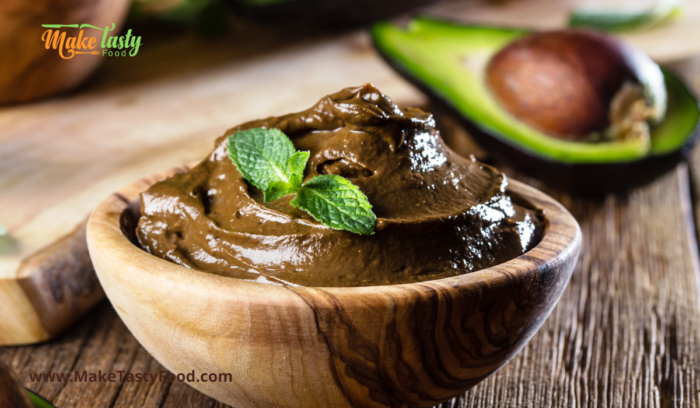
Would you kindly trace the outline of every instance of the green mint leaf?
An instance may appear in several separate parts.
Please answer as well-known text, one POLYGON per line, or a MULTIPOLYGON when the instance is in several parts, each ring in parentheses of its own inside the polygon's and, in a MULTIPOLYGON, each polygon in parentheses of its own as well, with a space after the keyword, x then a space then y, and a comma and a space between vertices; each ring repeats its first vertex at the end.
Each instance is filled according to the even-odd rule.
POLYGON ((303 180, 304 175, 304 171, 311 152, 305 151, 295 152, 290 158, 289 161, 290 169, 292 176, 292 180, 291 184, 300 187, 303 180))
POLYGON ((257 128, 237 132, 228 137, 228 144, 229 156, 247 181, 264 192, 270 183, 278 181, 289 183, 291 175, 290 160, 296 150, 290 139, 278 129, 270 129, 257 128))
POLYGON ((302 186, 304 171, 310 155, 308 151, 298 152, 289 138, 278 129, 269 129, 258 128, 236 132, 228 138, 229 156, 245 179, 254 186, 263 191, 265 202, 273 201, 290 194, 297 194, 290 204, 307 212, 323 224, 337 230, 346 230, 356 233, 368 235, 374 234, 376 218, 366 196, 351 182, 337 175, 326 175, 316 176, 302 186))
POLYGON ((289 158, 289 162, 291 174, 290 179, 290 184, 295 188, 293 192, 296 192, 302 185, 303 180, 304 176, 304 170, 310 154, 307 150, 302 152, 297 152, 289 158))
POLYGON ((290 182, 289 184, 294 187, 294 192, 298 191, 298 189, 302 186, 303 178, 303 174, 299 175, 300 174, 292 174, 290 178, 290 182))
POLYGON ((294 193, 298 191, 299 187, 282 181, 272 181, 264 191, 264 201, 267 202, 273 201, 282 197, 286 195, 294 193))
POLYGON ((356 233, 367 235, 373 235, 376 223, 376 217, 373 212, 366 196, 351 182, 337 175, 321 175, 313 178, 301 187, 290 204, 307 212, 325 225, 337 230, 346 230, 356 233))

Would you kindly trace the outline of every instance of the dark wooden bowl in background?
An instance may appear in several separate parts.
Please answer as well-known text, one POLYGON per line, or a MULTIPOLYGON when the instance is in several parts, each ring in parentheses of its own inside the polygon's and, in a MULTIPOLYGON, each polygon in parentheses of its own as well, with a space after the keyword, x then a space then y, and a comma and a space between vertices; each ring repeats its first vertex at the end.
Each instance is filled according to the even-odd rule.
MULTIPOLYGON (((105 27, 114 23, 116 27, 110 34, 116 36, 125 18, 130 0, 3 0, 0 4, 0 104, 26 102, 46 97, 74 88, 89 76, 97 67, 104 57, 96 55, 76 55, 70 59, 63 59, 58 55, 58 50, 46 49, 41 37, 45 29, 41 24, 89 24, 99 27, 105 27)), ((73 32, 77 33, 79 29, 69 28, 73 32)))

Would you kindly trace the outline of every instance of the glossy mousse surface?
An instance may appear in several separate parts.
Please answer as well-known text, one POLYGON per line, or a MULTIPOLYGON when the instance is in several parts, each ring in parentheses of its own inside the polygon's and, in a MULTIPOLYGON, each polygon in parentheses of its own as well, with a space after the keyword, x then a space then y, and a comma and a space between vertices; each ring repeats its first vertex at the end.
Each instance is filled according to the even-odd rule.
POLYGON ((141 214, 137 229, 138 242, 149 253, 184 266, 221 275, 260 282, 318 286, 370 286, 424 281, 467 273, 508 261, 528 251, 539 241, 544 225, 541 215, 524 201, 506 194, 507 179, 492 167, 458 156, 443 143, 430 114, 411 108, 400 109, 386 96, 369 84, 326 96, 306 111, 249 122, 229 130, 217 140, 215 150, 202 162, 186 174, 180 174, 154 185, 141 195, 141 214), (368 236, 330 229, 289 204, 292 195, 265 204, 261 192, 247 183, 228 156, 227 137, 237 131, 258 127, 279 129, 289 136, 298 150, 311 151, 305 181, 319 174, 335 174, 347 178, 366 194, 378 219, 375 234, 368 236))

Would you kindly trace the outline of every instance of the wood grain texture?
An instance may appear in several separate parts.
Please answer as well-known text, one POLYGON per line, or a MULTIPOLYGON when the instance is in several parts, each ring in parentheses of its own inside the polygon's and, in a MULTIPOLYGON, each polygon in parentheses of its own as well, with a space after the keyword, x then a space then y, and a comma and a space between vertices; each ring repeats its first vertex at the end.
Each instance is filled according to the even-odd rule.
MULTIPOLYGON (((211 148, 211 138, 232 125, 263 116, 304 109, 323 95, 351 85, 372 82, 403 106, 418 106, 425 98, 403 81, 375 55, 364 33, 312 33, 308 30, 278 31, 241 24, 229 36, 205 40, 189 34, 142 32, 145 45, 135 58, 107 59, 96 75, 79 93, 33 104, 0 107, 0 223, 10 229, 10 238, 0 238, 0 306, 10 316, 0 321, 0 344, 17 344, 46 340, 80 316, 94 298, 72 298, 69 290, 59 311, 76 312, 73 316, 43 316, 54 295, 49 293, 34 303, 17 280, 24 261, 74 232, 95 205, 116 189, 142 176, 203 157, 211 148)), ((430 8, 429 12, 467 21, 552 28, 560 26, 573 2, 541 0, 525 2, 445 2, 430 8)), ((38 27, 49 16, 89 20, 91 15, 110 14, 99 5, 83 12, 73 12, 71 0, 28 5, 14 0, 0 4, 0 14, 12 17, 0 26, 0 50, 26 46, 10 34, 24 27, 38 27)), ((662 59, 677 58, 693 51, 699 42, 673 40, 693 37, 700 24, 700 1, 687 1, 685 17, 676 24, 647 33, 634 34, 632 42, 662 59)), ((38 75, 24 68, 30 62, 15 58, 0 58, 1 72, 23 72, 30 82, 38 75)), ((5 84, 32 91, 23 80, 5 84)), ((21 275, 39 278, 39 272, 23 270, 21 275)), ((27 42, 42 45, 32 39, 41 33, 27 33, 27 42)), ((125 3, 117 1, 103 7, 116 9, 125 3)), ((45 264, 41 271, 55 271, 53 265, 45 264)), ((85 4, 103 4, 85 0, 85 4)))
MULTIPOLYGON (((604 200, 583 200, 555 194, 577 217, 582 228, 583 242, 578 264, 561 299, 541 328, 520 353, 498 372, 463 395, 444 404, 440 408, 493 407, 700 407, 698 360, 700 353, 700 310, 698 306, 697 283, 690 245, 695 243, 687 236, 685 226, 693 223, 682 210, 684 184, 681 169, 644 188, 622 197, 611 196, 604 200)), ((101 369, 156 373, 164 368, 149 355, 130 333, 109 304, 102 304, 75 327, 55 340, 39 345, 0 349, 0 358, 12 366, 28 386, 62 407, 131 406, 155 407, 224 406, 185 384, 175 383, 127 383, 109 388, 100 383, 82 384, 29 381, 29 372, 66 372, 101 369)))
POLYGON ((335 406, 342 407, 428 407, 462 393, 493 373, 517 353, 539 328, 561 295, 576 261, 581 238, 578 224, 564 208, 541 192, 512 181, 509 190, 545 213, 546 225, 542 241, 528 253, 503 264, 461 276, 414 284, 348 288, 312 288, 272 285, 227 278, 190 269, 159 259, 138 248, 128 238, 135 223, 130 205, 138 205, 138 194, 173 171, 137 181, 109 197, 95 209, 88 223, 87 236, 91 257, 101 284, 121 318, 144 347, 173 373, 195 373, 188 383, 208 395, 237 407, 335 406), (232 373, 232 382, 198 382, 203 373, 232 373))
MULTIPOLYGON (((46 219, 39 223, 28 234, 45 239, 43 243, 35 246, 23 239, 23 235, 15 233, 8 237, 0 237, 0 308, 6 318, 0 319, 0 345, 31 343, 46 340, 58 334, 79 318, 104 296, 94 276, 87 252, 83 223, 74 220, 66 230, 53 230, 50 218, 47 226, 46 219)), ((95 70, 103 58, 90 55, 80 55, 70 59, 61 59, 57 50, 46 50, 41 39, 42 33, 47 30, 41 24, 63 24, 86 23, 102 27, 115 23, 120 26, 126 15, 128 1, 72 0, 27 2, 10 0, 0 3, 0 104, 30 101, 73 88, 95 70)), ((18 166, 18 160, 5 161, 4 166, 18 166)), ((9 200, 18 200, 8 191, 2 190, 9 200)), ((78 29, 66 29, 68 35, 77 35, 78 29)), ((42 196, 37 185, 34 192, 37 200, 42 196)))
POLYGON ((7 408, 32 408, 33 406, 26 390, 21 381, 5 362, 0 361, 0 406, 7 408))
POLYGON ((201 158, 211 149, 213 137, 234 124, 280 112, 299 110, 315 102, 318 97, 349 85, 372 81, 383 86, 384 90, 413 105, 422 96, 402 83, 374 54, 362 34, 345 35, 336 33, 323 40, 309 37, 309 33, 278 33, 251 28, 222 39, 209 41, 186 34, 153 42, 139 52, 138 58, 108 61, 92 88, 77 96, 30 105, 0 108, 0 223, 9 229, 10 235, 0 239, 0 306, 8 318, 0 319, 0 344, 20 344, 46 340, 75 320, 90 306, 100 293, 97 287, 94 296, 75 297, 72 293, 86 293, 77 287, 85 282, 89 288, 90 279, 73 283, 73 291, 66 291, 63 305, 45 316, 54 294, 47 292, 36 300, 26 277, 33 275, 32 282, 54 280, 57 266, 51 263, 39 266, 38 258, 55 261, 57 257, 47 257, 47 247, 65 253, 55 242, 74 242, 68 238, 102 199, 119 188, 147 174, 201 158), (302 72, 316 79, 300 92, 277 92, 289 83, 294 83, 302 72), (275 102, 270 104, 270 94, 276 94, 275 102), (39 277, 50 270, 53 277, 39 277), (271 53, 260 57, 261 49, 271 53), (183 52, 191 57, 183 62, 183 52), (192 109, 195 105, 209 108, 192 109), (38 266, 33 271, 27 265, 38 266), (64 311, 71 314, 58 316, 64 311))
POLYGON ((560 197, 581 223, 584 237, 580 262, 560 303, 533 341, 503 370, 466 396, 464 406, 599 407, 620 406, 633 407, 700 406, 699 360, 700 316, 693 251, 695 242, 688 237, 686 223, 693 223, 680 205, 686 200, 687 184, 681 184, 684 168, 651 185, 625 196, 609 196, 603 201, 572 200, 560 197))
POLYGON ((97 280, 90 260, 85 237, 85 221, 71 233, 24 259, 13 278, 0 279, 0 307, 4 317, 0 322, 0 344, 6 345, 31 343, 48 339, 60 333, 82 316, 98 302, 104 298, 104 293, 97 280))
POLYGON ((36 311, 42 325, 50 335, 54 335, 62 331, 105 296, 94 273, 87 249, 85 234, 85 222, 76 227, 74 232, 50 245, 24 261, 18 273, 17 281, 22 289, 27 295, 36 311))
MULTIPOLYGON (((325 93, 370 80, 402 106, 420 105, 424 98, 390 71, 368 47, 363 34, 331 35, 322 40, 309 35, 265 34, 228 38, 207 42, 185 35, 164 40, 149 35, 137 59, 108 60, 91 82, 77 94, 30 105, 0 108, 0 223, 10 228, 17 250, 37 251, 72 231, 103 198, 120 187, 147 174, 203 157, 211 148, 212 136, 235 123, 275 113, 303 109, 325 93), (292 81, 299 86, 277 95, 272 103, 266 93, 292 81), (283 73, 276 69, 282 61, 286 69, 283 73)), ((579 220, 584 236, 580 261, 557 307, 523 351, 493 376, 442 407, 662 407, 699 407, 697 360, 700 348, 695 269, 692 265, 694 242, 677 227, 694 224, 683 210, 687 203, 682 170, 623 197, 610 196, 606 201, 587 201, 548 191, 567 206, 579 220)), ((133 337, 111 306, 105 301, 57 339, 33 346, 0 347, 0 359, 9 363, 27 385, 61 407, 225 407, 188 385, 179 383, 70 383, 29 381, 29 373, 117 370, 157 373, 164 369, 133 337)), ((524 14, 520 2, 501 2, 497 8, 448 14, 462 20, 558 27, 566 9, 547 1, 534 4, 535 11, 524 14), (501 8, 515 10, 503 15, 501 8)), ((683 41, 658 40, 653 32, 643 34, 660 54, 686 52, 699 44, 690 30, 700 27, 689 14, 680 27, 668 26, 663 31, 680 35, 683 41)), ((691 77, 699 84, 700 63, 690 63, 691 77)), ((697 157, 690 168, 700 175, 697 157)), ((699 2, 688 1, 688 8, 697 9, 699 2)), ((9 258, 0 256, 0 277, 4 272, 2 262, 9 258)))

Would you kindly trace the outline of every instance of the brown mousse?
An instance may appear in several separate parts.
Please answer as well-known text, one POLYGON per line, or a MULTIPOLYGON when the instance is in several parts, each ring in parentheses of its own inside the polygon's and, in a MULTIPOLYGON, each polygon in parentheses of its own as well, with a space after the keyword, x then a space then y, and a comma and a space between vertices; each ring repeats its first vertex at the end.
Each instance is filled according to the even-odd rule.
POLYGON ((492 167, 457 155, 443 143, 431 115, 414 108, 400 109, 386 96, 370 84, 328 95, 307 111, 249 122, 231 129, 216 141, 216 147, 209 157, 187 173, 174 176, 154 185, 141 195, 141 215, 137 229, 137 237, 142 247, 151 254, 187 267, 220 275, 261 282, 316 286, 368 286, 417 282, 464 274, 508 261, 528 251, 539 241, 543 227, 542 215, 506 194, 506 177, 492 167), (292 195, 265 204, 259 190, 247 183, 228 156, 227 137, 237 131, 259 127, 279 129, 289 136, 298 150, 311 151, 304 181, 320 174, 335 174, 349 179, 367 196, 378 219, 375 234, 370 236, 330 229, 289 204, 292 195))

